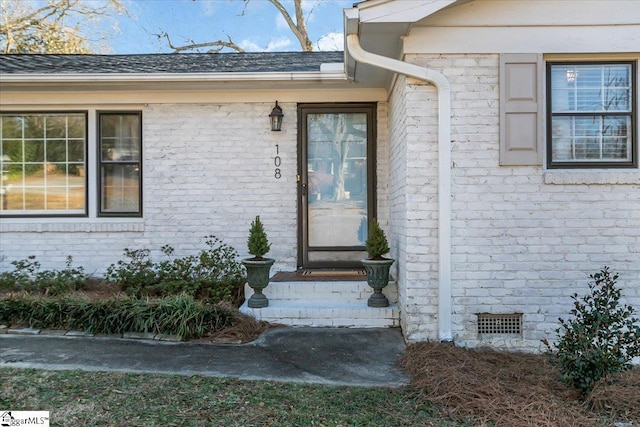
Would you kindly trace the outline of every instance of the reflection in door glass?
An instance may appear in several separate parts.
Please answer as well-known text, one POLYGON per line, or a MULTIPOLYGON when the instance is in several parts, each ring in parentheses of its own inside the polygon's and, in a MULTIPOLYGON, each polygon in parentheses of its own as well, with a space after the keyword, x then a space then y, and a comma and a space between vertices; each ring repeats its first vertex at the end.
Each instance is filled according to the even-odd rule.
POLYGON ((309 114, 307 118, 308 152, 307 161, 308 183, 308 239, 310 247, 363 246, 366 239, 367 228, 367 113, 347 113, 333 114, 324 114, 309 114))

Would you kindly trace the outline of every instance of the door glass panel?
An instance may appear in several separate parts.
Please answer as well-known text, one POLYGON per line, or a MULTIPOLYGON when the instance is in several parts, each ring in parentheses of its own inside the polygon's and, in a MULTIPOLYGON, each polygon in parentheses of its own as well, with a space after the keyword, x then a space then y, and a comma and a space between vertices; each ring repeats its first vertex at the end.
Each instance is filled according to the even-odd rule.
POLYGON ((363 246, 366 239, 367 228, 367 113, 325 113, 307 114, 307 165, 308 187, 307 207, 308 211, 308 244, 309 248, 363 246))

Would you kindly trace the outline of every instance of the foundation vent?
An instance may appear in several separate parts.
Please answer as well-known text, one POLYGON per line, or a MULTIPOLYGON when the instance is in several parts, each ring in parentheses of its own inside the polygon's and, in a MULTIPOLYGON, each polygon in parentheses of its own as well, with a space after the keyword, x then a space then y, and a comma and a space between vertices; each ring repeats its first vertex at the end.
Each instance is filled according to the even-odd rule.
POLYGON ((479 313, 477 315, 478 335, 521 335, 522 331, 522 314, 517 313, 511 314, 501 314, 479 313))

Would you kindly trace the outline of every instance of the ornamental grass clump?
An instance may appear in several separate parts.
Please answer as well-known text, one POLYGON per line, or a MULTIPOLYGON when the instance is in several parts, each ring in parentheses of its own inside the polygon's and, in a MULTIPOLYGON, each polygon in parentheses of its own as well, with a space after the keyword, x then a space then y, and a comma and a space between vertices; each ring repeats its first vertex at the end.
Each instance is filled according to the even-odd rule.
POLYGON ((614 379, 615 374, 632 368, 632 359, 640 354, 640 320, 632 316, 634 311, 633 307, 620 304, 621 290, 615 286, 619 274, 612 274, 606 266, 600 272, 590 276, 593 281, 589 283, 589 294, 579 299, 578 293, 571 295, 575 306, 570 312, 573 317, 569 320, 559 319, 561 327, 555 330, 559 338, 554 349, 547 341, 543 340, 553 355, 552 361, 556 362, 559 367, 562 381, 568 385, 579 389, 584 397, 589 395, 597 384, 603 381, 608 382, 614 379))
POLYGON ((254 221, 252 221, 247 242, 248 250, 249 254, 254 256, 253 260, 260 260, 264 259, 264 255, 269 252, 271 245, 268 241, 268 238, 259 216, 256 216, 254 221))
POLYGON ((185 338, 197 338, 232 326, 236 319, 236 311, 227 305, 205 303, 187 294, 183 293, 162 298, 136 298, 128 296, 97 300, 93 300, 80 296, 70 296, 46 297, 23 294, 0 299, 0 323, 11 325, 26 325, 33 328, 44 329, 75 330, 92 333, 119 334, 134 332, 175 335, 185 338))
POLYGON ((387 239, 377 220, 375 217, 369 227, 368 234, 365 245, 367 253, 369 254, 369 259, 386 259, 382 256, 390 251, 387 239))

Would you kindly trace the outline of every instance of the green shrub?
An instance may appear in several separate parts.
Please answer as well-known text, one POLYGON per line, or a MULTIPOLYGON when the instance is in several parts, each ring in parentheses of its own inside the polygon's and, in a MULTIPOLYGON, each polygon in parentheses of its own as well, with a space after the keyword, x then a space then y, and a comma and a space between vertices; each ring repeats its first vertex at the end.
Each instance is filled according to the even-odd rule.
POLYGON ((208 247, 198 254, 179 258, 173 258, 174 249, 167 244, 160 249, 167 258, 157 263, 152 262, 149 249, 130 250, 125 248, 124 254, 126 259, 109 266, 105 277, 106 281, 119 285, 127 293, 133 296, 159 296, 176 295, 182 293, 213 301, 223 301, 236 302, 245 282, 245 276, 236 251, 214 236, 207 236, 205 243, 208 247))
POLYGON ((633 307, 626 305, 620 305, 621 291, 615 285, 619 274, 612 275, 607 267, 599 272, 590 276, 593 280, 589 285, 590 293, 580 299, 577 293, 572 296, 574 307, 570 312, 573 318, 569 320, 559 319, 561 327, 556 330, 559 338, 554 350, 546 340, 542 340, 555 357, 551 359, 559 365, 562 382, 579 389, 585 395, 590 393, 598 381, 611 379, 615 374, 631 368, 633 358, 640 355, 640 324, 638 319, 633 317, 633 307))
POLYGON ((369 254, 369 259, 383 259, 383 255, 389 252, 390 250, 387 239, 384 232, 375 218, 374 218, 369 227, 368 234, 365 245, 367 253, 369 254))
POLYGON ((158 299, 140 299, 125 297, 94 301, 84 298, 63 296, 46 298, 30 295, 14 296, 0 300, 0 322, 12 325, 27 325, 32 328, 45 329, 79 330, 92 333, 117 334, 136 332, 148 332, 158 334, 178 335, 184 338, 201 337, 207 333, 223 329, 232 325, 236 316, 234 309, 218 304, 206 304, 185 293, 158 299))
POLYGON ((263 259, 264 255, 267 254, 271 246, 264 228, 259 216, 256 216, 254 221, 252 221, 247 242, 248 250, 249 254, 254 255, 255 259, 263 259))
POLYGON ((41 270, 41 264, 37 261, 35 256, 29 256, 28 259, 10 262, 14 267, 14 271, 4 272, 0 273, 0 288, 12 291, 40 292, 49 295, 57 295, 76 290, 82 288, 89 278, 85 273, 83 267, 72 267, 73 260, 71 256, 67 256, 64 269, 60 270, 41 270))

